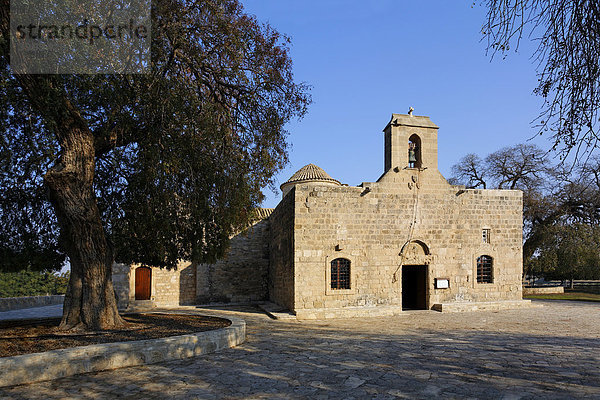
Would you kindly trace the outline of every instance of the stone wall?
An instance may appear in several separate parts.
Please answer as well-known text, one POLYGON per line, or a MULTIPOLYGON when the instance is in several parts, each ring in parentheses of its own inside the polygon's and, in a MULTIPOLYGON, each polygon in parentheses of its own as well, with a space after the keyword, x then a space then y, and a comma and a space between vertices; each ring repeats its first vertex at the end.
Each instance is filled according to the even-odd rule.
POLYGON ((268 296, 268 289, 267 284, 269 260, 269 222, 268 218, 272 209, 260 209, 261 219, 255 222, 247 229, 231 237, 230 246, 224 258, 213 264, 199 264, 197 270, 197 303, 201 304, 217 302, 251 302, 267 300, 268 296))
POLYGON ((291 310, 294 309, 294 226, 295 201, 296 195, 293 187, 278 205, 269 218, 270 224, 269 272, 269 296, 270 300, 291 310))
POLYGON ((117 305, 120 310, 126 310, 129 306, 130 299, 129 295, 130 291, 130 273, 131 269, 129 265, 120 263, 113 263, 112 270, 112 276, 113 286, 117 300, 117 305))
MULTIPOLYGON (((166 307, 182 305, 191 305, 195 303, 196 266, 188 261, 183 261, 178 263, 177 269, 156 268, 152 267, 152 295, 151 299, 155 307, 166 307)), ((135 275, 132 270, 133 277, 135 275)))
POLYGON ((64 295, 49 295, 47 296, 28 296, 20 297, 0 298, 0 312, 7 311, 23 309, 35 307, 39 307, 51 305, 62 304, 64 301, 64 295))
POLYGON ((461 301, 521 300, 522 240, 522 195, 520 191, 492 190, 465 190, 449 185, 436 169, 403 169, 389 170, 377 183, 366 183, 361 187, 312 187, 297 184, 295 194, 294 266, 295 270, 295 310, 318 308, 336 308, 354 306, 400 306, 402 299, 402 265, 427 265, 426 280, 427 309, 434 304, 461 301), (339 257, 349 259, 351 263, 351 290, 331 290, 329 276, 331 260, 339 257), (481 255, 490 255, 494 261, 493 284, 476 283, 476 259, 481 255), (436 289, 434 286, 436 277, 450 279, 449 289, 436 289), (482 244, 482 229, 491 229, 491 244, 482 244), (407 255, 403 248, 416 250, 407 255))
POLYGON ((168 269, 155 267, 151 267, 152 272, 151 279, 151 296, 150 300, 135 300, 135 271, 140 265, 113 264, 113 270, 112 274, 113 284, 118 302, 118 306, 120 310, 153 307, 172 307, 182 305, 191 305, 195 304, 196 298, 196 266, 189 262, 182 261, 178 264, 177 269, 168 269))
POLYGON ((119 308, 123 310, 156 307, 164 307, 221 302, 248 302, 263 301, 268 299, 267 281, 269 261, 269 241, 270 237, 268 217, 273 209, 259 209, 257 213, 257 220, 247 229, 231 238, 230 247, 224 258, 213 264, 201 264, 195 265, 189 262, 180 262, 177 269, 171 270, 152 267, 151 290, 151 300, 135 300, 135 269, 140 265, 113 264, 113 284, 117 295, 119 308))

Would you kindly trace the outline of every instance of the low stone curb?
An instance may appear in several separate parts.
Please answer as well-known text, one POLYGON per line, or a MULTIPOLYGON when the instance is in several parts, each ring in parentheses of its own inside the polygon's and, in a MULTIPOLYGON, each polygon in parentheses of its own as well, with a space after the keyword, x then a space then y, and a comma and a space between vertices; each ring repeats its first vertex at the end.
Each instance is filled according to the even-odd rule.
POLYGON ((64 302, 64 295, 51 295, 47 296, 32 296, 22 297, 0 298, 0 312, 16 310, 29 308, 46 306, 50 305, 61 304, 64 302))
POLYGON ((225 328, 192 334, 147 340, 101 344, 54 350, 42 353, 25 354, 17 356, 0 358, 0 387, 10 386, 56 379, 63 377, 79 374, 168 361, 188 358, 236 346, 244 342, 246 335, 246 323, 243 319, 227 316, 217 316, 231 321, 231 325, 225 328))
POLYGON ((545 287, 523 287, 523 295, 540 294, 560 294, 564 293, 564 287, 560 286, 549 286, 545 287))

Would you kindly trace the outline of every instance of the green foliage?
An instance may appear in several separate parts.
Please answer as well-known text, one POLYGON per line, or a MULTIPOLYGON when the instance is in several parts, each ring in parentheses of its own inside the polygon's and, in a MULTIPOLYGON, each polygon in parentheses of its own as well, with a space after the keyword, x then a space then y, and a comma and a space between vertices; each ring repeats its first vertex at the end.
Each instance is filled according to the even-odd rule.
POLYGON ((532 267, 532 272, 549 280, 588 279, 600 279, 600 228, 580 223, 573 223, 568 225, 556 224, 541 228, 542 232, 537 233, 543 238, 539 241, 538 251, 528 260, 532 267))
POLYGON ((18 297, 27 296, 56 295, 65 294, 69 278, 69 273, 59 274, 27 270, 23 270, 18 272, 8 272, 6 273, 0 272, 0 297, 18 297))

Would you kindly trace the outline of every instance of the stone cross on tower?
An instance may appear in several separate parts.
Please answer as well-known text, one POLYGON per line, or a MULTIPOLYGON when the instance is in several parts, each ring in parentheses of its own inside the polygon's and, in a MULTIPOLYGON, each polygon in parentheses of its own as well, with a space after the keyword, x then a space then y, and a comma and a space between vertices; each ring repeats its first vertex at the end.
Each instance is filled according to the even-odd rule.
POLYGON ((413 115, 414 108, 413 107, 409 107, 408 115, 412 117, 413 115))

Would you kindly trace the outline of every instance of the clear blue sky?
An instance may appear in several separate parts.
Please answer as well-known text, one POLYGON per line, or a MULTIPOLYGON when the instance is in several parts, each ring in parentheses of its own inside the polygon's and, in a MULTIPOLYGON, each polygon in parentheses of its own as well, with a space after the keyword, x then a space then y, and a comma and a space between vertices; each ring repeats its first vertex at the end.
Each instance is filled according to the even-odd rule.
MULTIPOLYGON (((246 11, 291 37, 295 77, 312 85, 313 104, 304 120, 289 124, 290 160, 288 167, 276 176, 277 186, 286 181, 296 170, 309 163, 317 164, 333 177, 350 185, 376 180, 383 171, 383 129, 393 113, 406 113, 410 105, 415 108, 414 115, 428 115, 439 127, 439 168, 444 176, 450 177, 451 166, 467 153, 476 153, 482 156, 506 146, 524 142, 536 133, 530 122, 538 115, 542 102, 531 93, 536 84, 535 66, 531 59, 533 44, 524 42, 518 53, 512 52, 507 58, 497 57, 491 61, 480 31, 485 18, 485 10, 469 1, 315 0, 296 1, 280 0, 243 0, 246 11)), ((267 189, 264 207, 275 207, 281 197, 267 189)), ((544 148, 550 147, 544 138, 534 142, 544 148)))

